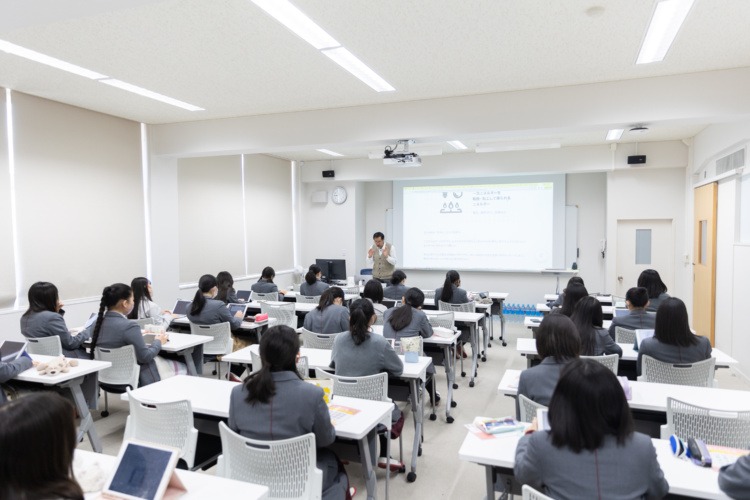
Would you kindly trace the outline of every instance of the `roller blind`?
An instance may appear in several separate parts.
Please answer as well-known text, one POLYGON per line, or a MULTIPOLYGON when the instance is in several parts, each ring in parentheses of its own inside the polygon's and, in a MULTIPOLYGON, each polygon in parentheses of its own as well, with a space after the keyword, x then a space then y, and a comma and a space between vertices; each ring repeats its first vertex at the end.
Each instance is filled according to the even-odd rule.
POLYGON ((180 283, 196 282, 204 274, 216 274, 221 271, 227 271, 236 276, 245 275, 241 159, 240 155, 182 159, 178 161, 178 186, 180 283))
POLYGON ((15 282, 11 204, 11 191, 9 167, 6 119, 6 90, 0 87, 0 236, 0 285, 0 309, 13 306, 15 299, 15 282))
POLYGON ((76 298, 100 295, 103 287, 115 282, 127 283, 146 272, 145 232, 140 133, 139 123, 19 93, 13 92, 13 102, 17 212, 21 274, 24 298, 29 286, 36 281, 49 281, 56 284, 63 298, 76 298))

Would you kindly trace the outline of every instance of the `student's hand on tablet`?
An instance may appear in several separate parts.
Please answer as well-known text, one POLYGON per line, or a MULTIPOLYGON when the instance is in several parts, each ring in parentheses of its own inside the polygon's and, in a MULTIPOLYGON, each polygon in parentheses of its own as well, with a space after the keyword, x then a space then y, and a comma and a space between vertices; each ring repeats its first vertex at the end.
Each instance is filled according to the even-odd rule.
POLYGON ((167 314, 172 315, 172 312, 169 310, 164 310, 160 313, 163 315, 167 314))
POLYGON ((244 319, 244 312, 242 311, 237 311, 234 316, 236 318, 244 319))

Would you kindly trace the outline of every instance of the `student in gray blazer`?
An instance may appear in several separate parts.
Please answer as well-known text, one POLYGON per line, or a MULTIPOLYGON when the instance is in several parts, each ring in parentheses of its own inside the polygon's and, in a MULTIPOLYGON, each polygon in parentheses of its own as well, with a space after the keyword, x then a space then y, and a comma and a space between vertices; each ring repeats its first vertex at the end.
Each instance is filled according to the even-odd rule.
POLYGON ((397 270, 392 273, 389 283, 383 291, 384 297, 398 301, 400 301, 408 289, 404 284, 407 277, 405 273, 401 270, 397 270))
POLYGON ((643 329, 653 329, 656 321, 656 314, 645 310, 649 304, 648 294, 646 289, 642 287, 630 288, 626 293, 626 304, 630 314, 622 316, 615 316, 612 321, 609 331, 610 336, 614 341, 616 327, 626 328, 630 330, 643 329))
POLYGON ((279 294, 278 301, 284 301, 284 296, 287 292, 285 289, 279 290, 278 286, 272 282, 275 277, 275 270, 269 266, 263 269, 260 279, 250 287, 252 292, 259 293, 271 293, 276 292, 279 294))
POLYGON ((305 282, 300 285, 300 294, 307 296, 320 296, 323 292, 329 288, 328 284, 321 281, 322 271, 320 267, 314 264, 309 267, 309 272, 305 275, 305 282))
POLYGON ((642 375, 642 356, 647 355, 665 363, 691 363, 705 360, 711 357, 712 347, 708 338, 694 335, 690 330, 687 312, 684 302, 677 298, 668 298, 662 303, 657 311, 653 337, 642 341, 639 348, 637 362, 637 375, 642 375))
MULTIPOLYGON (((548 303, 548 306, 551 308, 561 307, 563 302, 564 295, 565 289, 564 288, 563 293, 560 293, 554 301, 548 303)), ((573 276, 568 280, 566 287, 575 284, 579 284, 585 286, 582 278, 577 276, 573 276)))
POLYGON ((322 389, 301 380, 296 368, 296 361, 299 356, 299 342, 297 332, 286 326, 274 326, 261 338, 260 355, 263 365, 260 371, 246 379, 244 383, 233 388, 230 397, 228 427, 241 435, 252 439, 268 441, 288 439, 310 433, 314 433, 317 452, 317 466, 323 473, 323 500, 341 500, 346 497, 348 482, 345 472, 339 472, 339 464, 334 454, 326 448, 335 441, 335 430, 332 424, 322 389))
POLYGON ((194 298, 187 316, 190 322, 202 325, 210 325, 227 322, 230 323, 232 330, 239 329, 244 318, 241 310, 232 316, 224 302, 215 298, 218 292, 218 283, 216 278, 211 275, 203 275, 199 281, 199 288, 194 298))
MULTIPOLYGON (((20 373, 32 367, 33 365, 31 358, 22 355, 20 358, 9 362, 4 362, 0 361, 0 383, 8 382, 20 373)), ((6 396, 4 391, 0 389, 0 406, 6 402, 6 396)))
POLYGON ((442 287, 437 288, 435 291, 435 296, 434 300, 435 306, 438 306, 440 301, 455 304, 467 303, 471 301, 466 291, 460 288, 461 281, 459 273, 456 271, 452 270, 447 272, 445 281, 442 287))
MULTIPOLYGON (((551 314, 544 317, 537 331, 536 342, 538 354, 542 363, 522 371, 519 380, 518 393, 542 405, 548 405, 556 386, 561 373, 568 363, 579 356, 581 347, 579 335, 574 324, 568 317, 561 314, 551 314)), ((520 404, 517 397, 516 402, 516 418, 520 418, 520 404)))
POLYGON ((221 271, 216 276, 218 288, 216 298, 226 304, 233 303, 242 303, 246 301, 237 297, 236 292, 233 286, 233 277, 228 271, 221 271))
POLYGON ((324 291, 316 308, 306 314, 304 320, 303 327, 311 332, 327 334, 344 332, 349 330, 349 311, 342 305, 345 295, 342 289, 334 286, 324 291))
POLYGON ((600 301, 594 297, 588 296, 578 301, 571 319, 576 327, 581 341, 581 355, 586 356, 596 356, 613 354, 617 354, 622 358, 622 350, 620 346, 616 344, 607 331, 602 327, 603 323, 603 319, 602 307, 600 301))
POLYGON ((154 358, 159 354, 162 344, 168 340, 167 335, 157 335, 151 345, 147 346, 142 336, 140 327, 135 321, 127 319, 126 315, 131 311, 134 305, 133 294, 131 287, 120 282, 104 288, 97 321, 89 327, 88 332, 92 339, 90 358, 94 359, 96 347, 119 348, 128 345, 134 346, 136 359, 140 367, 139 386, 144 386, 161 380, 154 358))
POLYGON ((730 497, 736 500, 750 500, 750 455, 746 455, 739 458, 734 464, 722 467, 719 473, 718 483, 721 490, 730 497))
POLYGON ((549 418, 550 430, 537 431, 537 421, 519 441, 516 450, 514 477, 523 484, 528 484, 558 500, 590 498, 636 499, 665 497, 669 490, 669 486, 659 465, 655 449, 649 437, 634 431, 634 425, 628 404, 620 384, 612 372, 596 361, 576 359, 570 362, 560 378, 549 405, 549 418))
POLYGON ((651 312, 656 312, 661 302, 670 297, 666 292, 668 291, 667 287, 661 279, 659 273, 653 269, 647 269, 640 274, 637 283, 637 287, 642 287, 646 289, 648 293, 649 303, 645 309, 651 312))

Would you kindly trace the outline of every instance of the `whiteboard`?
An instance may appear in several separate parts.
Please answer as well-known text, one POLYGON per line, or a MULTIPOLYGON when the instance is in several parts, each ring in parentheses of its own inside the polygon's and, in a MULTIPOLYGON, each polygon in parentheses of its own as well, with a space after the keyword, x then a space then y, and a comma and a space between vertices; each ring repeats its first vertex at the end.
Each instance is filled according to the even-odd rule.
POLYGON ((393 244, 393 214, 394 210, 391 208, 386 210, 386 230, 385 232, 386 236, 386 240, 393 244))

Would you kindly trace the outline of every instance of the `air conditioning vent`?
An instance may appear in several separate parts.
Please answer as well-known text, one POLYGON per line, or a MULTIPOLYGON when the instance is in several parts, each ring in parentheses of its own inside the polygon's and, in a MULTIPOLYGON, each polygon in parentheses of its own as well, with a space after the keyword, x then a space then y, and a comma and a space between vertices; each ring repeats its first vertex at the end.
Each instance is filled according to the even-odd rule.
POLYGON ((744 148, 716 160, 716 176, 738 168, 744 167, 745 163, 745 149, 744 148))

